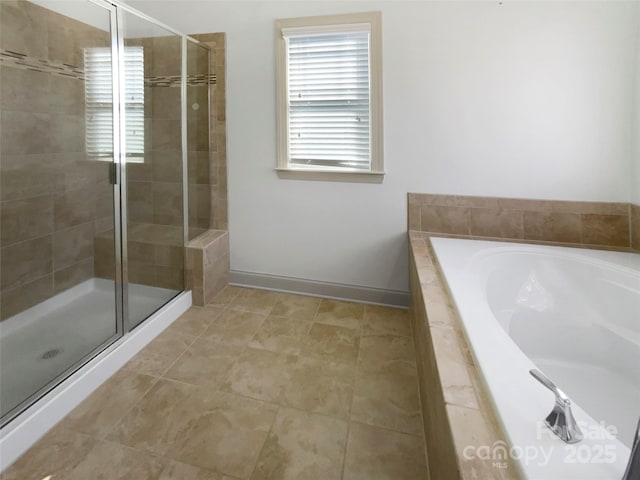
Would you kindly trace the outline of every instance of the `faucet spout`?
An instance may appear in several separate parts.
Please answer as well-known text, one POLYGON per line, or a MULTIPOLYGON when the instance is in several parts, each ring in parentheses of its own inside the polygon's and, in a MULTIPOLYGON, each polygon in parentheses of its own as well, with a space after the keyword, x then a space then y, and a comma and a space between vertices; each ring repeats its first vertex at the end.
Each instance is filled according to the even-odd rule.
POLYGON ((622 480, 636 480, 640 479, 640 419, 639 419, 634 438, 627 466, 622 480))

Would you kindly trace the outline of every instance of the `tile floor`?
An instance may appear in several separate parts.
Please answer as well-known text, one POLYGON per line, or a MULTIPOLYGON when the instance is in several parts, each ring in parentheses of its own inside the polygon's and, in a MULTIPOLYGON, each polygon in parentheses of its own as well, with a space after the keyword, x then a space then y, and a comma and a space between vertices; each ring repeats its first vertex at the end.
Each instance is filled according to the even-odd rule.
POLYGON ((206 308, 191 308, 62 421, 0 477, 5 480, 48 480, 125 479, 192 480, 277 479, 414 480, 427 479, 414 349, 407 312, 403 310, 227 286, 206 308))

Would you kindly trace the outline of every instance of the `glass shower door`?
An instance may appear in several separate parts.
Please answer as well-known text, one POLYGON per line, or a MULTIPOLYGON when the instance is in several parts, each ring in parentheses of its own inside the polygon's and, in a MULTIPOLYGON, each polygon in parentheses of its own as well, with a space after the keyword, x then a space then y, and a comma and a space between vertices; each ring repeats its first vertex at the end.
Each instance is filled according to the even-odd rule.
POLYGON ((123 234, 124 243, 125 305, 129 321, 129 328, 133 328, 179 293, 184 290, 184 208, 181 105, 182 37, 127 11, 122 11, 124 63, 124 98, 125 112, 122 138, 124 143, 123 202, 126 207, 123 234))
POLYGON ((88 2, 77 8, 78 15, 67 16, 25 1, 21 2, 0 2, 1 95, 0 184, 0 405, 1 423, 5 423, 97 352, 122 334, 116 293, 120 286, 117 247, 117 188, 114 184, 114 103, 112 93, 115 8, 88 2))

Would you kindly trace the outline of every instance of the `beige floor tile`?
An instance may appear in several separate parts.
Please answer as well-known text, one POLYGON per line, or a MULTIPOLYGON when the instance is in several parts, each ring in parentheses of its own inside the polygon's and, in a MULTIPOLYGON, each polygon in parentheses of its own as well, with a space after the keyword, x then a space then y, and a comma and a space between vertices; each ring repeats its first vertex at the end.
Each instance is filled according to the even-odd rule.
POLYGON ((264 322, 253 338, 248 344, 249 347, 255 348, 259 348, 276 352, 291 354, 299 354, 305 345, 308 333, 311 327, 311 322, 296 317, 292 318, 270 315, 264 322))
POLYGON ((208 306, 222 306, 224 307, 231 303, 242 289, 239 287, 231 286, 227 286, 209 302, 208 306))
POLYGON ((374 336, 363 336, 360 341, 360 347, 358 361, 358 373, 395 373, 414 374, 416 368, 413 338, 388 335, 376 335, 374 336))
POLYGON ((267 316, 249 312, 234 310, 225 310, 222 314, 213 321, 201 336, 201 338, 216 341, 227 345, 246 346, 258 330, 267 316))
POLYGON ((171 330, 166 330, 155 339, 128 362, 123 368, 129 370, 154 376, 159 376, 163 374, 194 341, 195 337, 181 334, 171 330))
POLYGON ((172 447, 170 454, 173 458, 188 464, 217 471, 237 478, 248 479, 259 456, 277 412, 277 407, 265 403, 232 395, 220 394, 215 398, 200 399, 195 405, 207 403, 207 407, 189 426, 188 434, 172 447))
POLYGON ((190 421, 203 413, 192 411, 190 401, 199 391, 199 387, 162 379, 160 379, 153 387, 115 427, 108 435, 106 439, 132 447, 160 455, 166 455, 173 442, 177 441, 185 432, 190 421))
POLYGON ((343 480, 426 480, 427 476, 425 463, 424 446, 422 438, 365 425, 351 421, 346 454, 343 480))
POLYGON ((406 309, 385 307, 379 306, 365 305, 364 322, 363 335, 375 335, 386 334, 400 336, 411 337, 411 330, 408 312, 406 309))
POLYGON ((66 479, 75 466, 83 460, 91 449, 96 445, 97 441, 89 436, 60 427, 55 427, 49 432, 10 467, 0 475, 3 480, 29 480, 33 479, 40 480, 50 475, 54 479, 66 479))
MULTIPOLYGON (((234 478, 211 471, 183 463, 169 460, 165 462, 165 466, 158 480, 236 480, 234 478)), ((137 477, 131 480, 138 480, 137 477)))
POLYGON ((78 432, 85 433, 102 439, 113 427, 154 384, 157 378, 127 370, 119 370, 108 380, 69 414, 62 422, 63 426, 78 432))
POLYGON ((283 294, 274 306, 271 312, 272 315, 276 315, 304 320, 313 320, 317 312, 319 306, 321 302, 321 298, 298 295, 283 294))
POLYGON ((296 480, 300 479, 311 480, 337 480, 341 478, 342 465, 347 433, 347 422, 335 419, 286 408, 281 408, 260 455, 252 480, 296 480))
POLYGON ((183 334, 195 336, 200 336, 206 329, 223 311, 223 307, 192 307, 172 323, 169 327, 169 329, 183 334))
POLYGON ((319 355, 325 357, 329 357, 335 361, 340 361, 352 363, 356 361, 358 354, 360 339, 359 332, 352 329, 339 326, 318 323, 314 323, 309 333, 305 354, 319 355))
POLYGON ((112 442, 99 442, 73 470, 65 480, 202 480, 223 480, 230 478, 218 473, 168 459, 159 457, 112 442))
POLYGON ((260 349, 246 348, 231 368, 224 389, 248 397, 271 402, 280 403, 285 391, 290 387, 293 369, 297 359, 294 355, 289 355, 260 349))
POLYGON ((277 412, 277 407, 254 400, 214 391, 209 389, 161 379, 107 437, 111 440, 188 464, 244 479, 249 477, 277 412))
POLYGON ((273 306, 285 296, 282 293, 264 290, 241 288, 237 296, 233 299, 229 305, 230 308, 266 315, 270 314, 273 306))
POLYGON ((317 322, 332 325, 361 330, 363 320, 364 310, 364 305, 362 304, 334 300, 322 299, 315 320, 317 322))
POLYGON ((352 420, 419 436, 423 430, 423 426, 418 389, 417 373, 410 375, 393 373, 361 374, 358 372, 355 379, 353 402, 351 413, 352 420))
POLYGON ((197 339, 163 376, 167 378, 191 384, 214 387, 219 387, 223 386, 233 364, 239 357, 244 348, 206 340, 197 339))
POLYGON ((140 451, 114 443, 101 441, 94 447, 70 473, 64 480, 127 480, 131 479, 142 480, 158 480, 165 466, 162 460, 140 451))
POLYGON ((290 386, 285 390, 283 401, 286 405, 310 412, 319 413, 347 420, 350 412, 353 391, 353 386, 355 375, 355 365, 352 363, 336 362, 326 358, 306 357, 302 356, 297 359, 293 369, 290 386))

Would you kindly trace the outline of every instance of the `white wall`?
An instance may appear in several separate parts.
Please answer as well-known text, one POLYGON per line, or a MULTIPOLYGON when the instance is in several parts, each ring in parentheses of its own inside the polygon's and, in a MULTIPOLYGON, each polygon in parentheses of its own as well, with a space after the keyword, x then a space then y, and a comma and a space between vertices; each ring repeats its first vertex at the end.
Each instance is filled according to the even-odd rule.
POLYGON ((235 2, 131 1, 132 5, 183 31, 193 33, 227 31, 227 100, 231 269, 394 290, 407 290, 406 192, 418 192, 600 201, 629 201, 632 148, 634 47, 637 10, 634 2, 503 2, 388 2, 347 1, 235 2), (312 182, 281 180, 275 175, 275 133, 273 21, 277 18, 381 9, 383 13, 385 158, 387 177, 382 185, 312 182))

